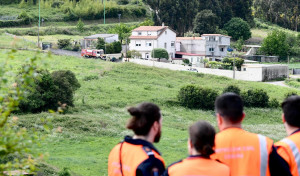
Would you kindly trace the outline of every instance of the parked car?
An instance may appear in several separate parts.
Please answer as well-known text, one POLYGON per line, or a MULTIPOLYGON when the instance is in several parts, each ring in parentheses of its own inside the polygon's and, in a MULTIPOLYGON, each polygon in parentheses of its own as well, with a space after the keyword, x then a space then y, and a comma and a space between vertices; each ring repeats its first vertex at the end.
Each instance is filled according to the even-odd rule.
POLYGON ((186 70, 188 71, 193 72, 197 72, 199 71, 195 68, 190 68, 188 69, 186 70))

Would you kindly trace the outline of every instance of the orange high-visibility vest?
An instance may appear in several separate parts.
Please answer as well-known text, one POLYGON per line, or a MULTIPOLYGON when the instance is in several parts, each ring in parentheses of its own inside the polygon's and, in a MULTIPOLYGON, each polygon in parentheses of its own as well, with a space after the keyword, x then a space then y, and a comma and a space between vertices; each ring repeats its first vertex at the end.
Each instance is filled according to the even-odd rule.
POLYGON ((156 150, 152 144, 146 141, 138 139, 133 139, 127 136, 123 142, 115 146, 112 150, 109 155, 108 162, 108 176, 131 176, 151 174, 151 172, 155 172, 160 175, 164 172, 165 168, 164 160, 160 155, 160 153, 156 150))
POLYGON ((164 176, 229 176, 230 174, 229 167, 215 160, 209 159, 211 158, 206 158, 199 156, 191 156, 181 161, 175 163, 168 167, 167 172, 166 170, 164 176))
POLYGON ((215 153, 212 157, 219 160, 230 167, 230 171, 232 176, 270 176, 269 165, 269 156, 272 150, 273 141, 267 137, 245 131, 239 128, 227 128, 216 135, 215 142, 215 153))
POLYGON ((300 152, 299 154, 300 148, 300 130, 297 131, 291 135, 276 143, 275 144, 276 148, 277 146, 277 151, 280 156, 288 163, 290 170, 293 176, 300 176, 300 152))

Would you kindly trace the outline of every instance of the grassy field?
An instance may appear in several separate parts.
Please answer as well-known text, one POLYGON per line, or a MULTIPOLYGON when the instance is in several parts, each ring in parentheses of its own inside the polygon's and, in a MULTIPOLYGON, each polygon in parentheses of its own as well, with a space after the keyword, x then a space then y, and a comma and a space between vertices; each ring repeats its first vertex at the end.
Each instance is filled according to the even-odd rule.
MULTIPOLYGON (((86 36, 72 35, 44 35, 46 36, 41 36, 40 39, 42 42, 46 42, 57 43, 58 40, 60 39, 64 39, 79 40, 84 38, 86 36)), ((37 41, 38 39, 38 37, 36 36, 21 36, 24 38, 31 41, 37 41)))
MULTIPOLYGON (((187 156, 186 144, 187 136, 187 127, 192 123, 200 119, 206 120, 216 125, 213 111, 193 110, 177 106, 176 97, 180 87, 189 84, 195 84, 214 89, 220 93, 224 87, 231 84, 238 85, 241 89, 246 90, 252 88, 261 88, 267 91, 271 98, 276 98, 280 101, 282 101, 286 93, 298 90, 256 82, 238 81, 223 77, 186 72, 168 70, 142 66, 129 63, 113 63, 97 60, 60 56, 52 56, 51 58, 45 57, 43 62, 47 63, 47 68, 51 71, 61 69, 67 69, 73 71, 81 84, 81 88, 75 93, 75 106, 66 115, 54 115, 52 121, 54 128, 53 133, 43 142, 41 147, 34 150, 37 154, 41 152, 50 154, 46 162, 60 169, 64 167, 68 167, 75 173, 79 175, 107 175, 107 156, 112 147, 122 140, 123 136, 133 134, 124 127, 129 117, 126 108, 144 101, 148 101, 156 103, 161 107, 164 120, 163 123, 163 135, 160 143, 156 145, 163 154, 167 165, 175 161, 187 156), (54 130, 58 127, 62 127, 61 133, 54 130)), ((243 127, 248 130, 266 135, 272 138, 276 141, 285 136, 284 126, 281 123, 281 113, 280 109, 245 108, 247 116, 243 127)), ((39 114, 33 114, 19 115, 20 119, 20 125, 30 128, 34 128, 37 120, 42 117, 47 117, 49 113, 41 113, 39 114)), ((19 68, 25 59, 34 55, 34 52, 26 51, 20 51, 15 55, 15 59, 10 61, 15 71, 19 68)), ((0 57, 2 61, 5 56, 4 50, 0 50, 0 57)))
POLYGON ((36 49, 37 47, 35 43, 26 41, 20 38, 18 38, 11 36, 3 34, 0 33, 0 49, 13 48, 21 49, 19 48, 28 49, 36 49))

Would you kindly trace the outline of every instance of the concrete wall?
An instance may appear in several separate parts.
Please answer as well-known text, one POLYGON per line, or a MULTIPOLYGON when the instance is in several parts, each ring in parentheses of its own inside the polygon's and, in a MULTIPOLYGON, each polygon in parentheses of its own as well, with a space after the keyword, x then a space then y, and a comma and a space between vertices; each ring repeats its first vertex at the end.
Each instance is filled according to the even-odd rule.
MULTIPOLYGON (((287 67, 285 66, 278 66, 281 68, 273 67, 264 67, 257 67, 247 68, 246 71, 236 71, 235 74, 235 79, 239 80, 252 81, 264 81, 272 79, 277 75, 278 76, 287 76, 287 67)), ((186 70, 191 67, 180 65, 167 63, 151 61, 148 60, 132 59, 131 58, 130 62, 148 66, 152 66, 160 68, 164 68, 172 70, 177 70, 186 71, 186 70)), ((195 68, 197 69, 199 73, 211 74, 219 76, 225 76, 223 77, 233 78, 233 71, 231 70, 209 69, 211 68, 195 68)))
POLYGON ((203 38, 202 40, 180 40, 181 44, 180 51, 182 52, 196 54, 201 54, 205 55, 205 48, 206 42, 203 38))
POLYGON ((175 57, 176 49, 175 43, 176 41, 176 33, 171 30, 168 28, 167 30, 163 32, 157 40, 158 44, 158 48, 163 48, 167 50, 169 54, 170 59, 175 57), (174 45, 172 47, 171 44, 173 41, 174 45), (166 46, 165 48, 165 44, 166 42, 166 46))
POLYGON ((262 70, 262 81, 266 81, 273 80, 279 78, 287 78, 288 74, 288 66, 274 66, 270 67, 263 67, 262 70))

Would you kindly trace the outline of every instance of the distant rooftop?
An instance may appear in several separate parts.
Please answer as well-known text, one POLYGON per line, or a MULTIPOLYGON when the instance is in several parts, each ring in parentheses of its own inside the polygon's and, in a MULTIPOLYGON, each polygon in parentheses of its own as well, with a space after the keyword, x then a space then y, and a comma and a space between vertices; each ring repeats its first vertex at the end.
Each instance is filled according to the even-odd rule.
POLYGON ((168 28, 168 26, 141 26, 137 28, 132 31, 159 31, 165 28, 168 28))
POLYGON ((93 39, 102 38, 106 38, 111 37, 115 35, 119 35, 117 34, 97 34, 89 36, 88 36, 83 39, 93 39))
POLYGON ((220 34, 203 34, 200 36, 221 36, 230 37, 231 39, 231 36, 224 35, 220 34))
POLYGON ((205 38, 199 37, 176 37, 176 40, 202 40, 205 38))
POLYGON ((130 36, 129 39, 156 39, 159 37, 157 36, 130 36))

